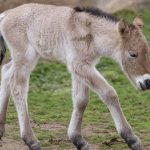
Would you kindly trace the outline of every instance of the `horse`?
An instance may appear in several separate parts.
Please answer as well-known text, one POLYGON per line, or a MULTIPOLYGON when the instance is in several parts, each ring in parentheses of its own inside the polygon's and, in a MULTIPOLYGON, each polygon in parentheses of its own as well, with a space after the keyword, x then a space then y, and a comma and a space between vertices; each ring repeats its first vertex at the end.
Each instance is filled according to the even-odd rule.
POLYGON ((25 4, 13 9, 8 10, 0 14, 0 62, 2 63, 6 50, 6 45, 10 52, 11 58, 10 62, 2 66, 1 77, 0 102, 0 137, 4 135, 6 114, 9 98, 11 95, 15 104, 19 120, 20 132, 21 137, 29 148, 32 150, 41 150, 41 147, 31 128, 28 111, 27 97, 29 86, 29 81, 30 75, 40 58, 51 60, 55 60, 66 65, 71 75, 72 81, 72 92, 73 108, 72 115, 68 130, 68 134, 69 138, 78 150, 89 150, 90 147, 87 141, 82 137, 81 130, 81 126, 83 115, 89 99, 89 89, 93 90, 100 98, 109 110, 114 121, 118 133, 132 150, 143 150, 143 147, 139 138, 135 134, 125 117, 120 105, 118 96, 115 90, 106 80, 96 68, 96 65, 102 57, 109 57, 115 60, 119 65, 129 80, 137 89, 142 90, 150 89, 150 64, 148 60, 148 54, 149 50, 148 43, 142 31, 144 23, 140 17, 135 17, 132 24, 128 23, 122 19, 113 16, 96 8, 91 8, 71 7, 48 5, 32 3, 30 4, 25 4))

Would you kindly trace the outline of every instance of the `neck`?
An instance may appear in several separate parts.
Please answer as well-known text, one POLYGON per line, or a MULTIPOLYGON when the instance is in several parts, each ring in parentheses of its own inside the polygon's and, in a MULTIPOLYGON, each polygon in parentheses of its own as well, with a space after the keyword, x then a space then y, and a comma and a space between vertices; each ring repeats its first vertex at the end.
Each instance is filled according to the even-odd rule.
POLYGON ((120 45, 120 36, 118 30, 118 23, 116 22, 110 21, 106 19, 102 18, 92 18, 92 23, 91 27, 92 29, 92 33, 93 35, 96 48, 96 50, 100 57, 111 57, 115 59, 118 58, 119 49, 120 45))

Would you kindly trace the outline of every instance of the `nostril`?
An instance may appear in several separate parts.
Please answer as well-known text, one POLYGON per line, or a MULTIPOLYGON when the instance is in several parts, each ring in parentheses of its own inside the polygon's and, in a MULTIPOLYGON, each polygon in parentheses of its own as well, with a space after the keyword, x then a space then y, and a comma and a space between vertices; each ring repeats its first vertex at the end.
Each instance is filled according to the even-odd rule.
POLYGON ((139 82, 141 89, 144 90, 146 89, 145 85, 140 82, 139 82))
POLYGON ((148 79, 144 81, 147 88, 149 89, 150 87, 150 79, 148 79))

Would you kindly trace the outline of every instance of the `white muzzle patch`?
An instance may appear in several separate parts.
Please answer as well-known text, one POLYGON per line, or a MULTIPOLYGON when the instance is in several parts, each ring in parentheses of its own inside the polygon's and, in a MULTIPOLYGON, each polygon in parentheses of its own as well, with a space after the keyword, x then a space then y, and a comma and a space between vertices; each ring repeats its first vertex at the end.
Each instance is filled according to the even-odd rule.
POLYGON ((144 75, 136 77, 135 81, 138 88, 143 90, 150 89, 150 74, 144 74, 144 75))

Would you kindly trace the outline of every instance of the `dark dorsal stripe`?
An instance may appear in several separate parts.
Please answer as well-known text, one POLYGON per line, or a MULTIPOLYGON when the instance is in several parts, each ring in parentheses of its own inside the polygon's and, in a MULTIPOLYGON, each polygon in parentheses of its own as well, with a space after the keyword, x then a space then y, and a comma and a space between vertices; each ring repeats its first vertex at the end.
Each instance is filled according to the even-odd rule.
POLYGON ((118 18, 108 13, 104 12, 101 10, 97 8, 86 8, 82 7, 84 8, 78 7, 76 7, 74 8, 75 12, 82 12, 89 13, 89 14, 94 16, 101 17, 114 22, 118 22, 120 20, 118 18))

